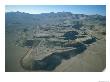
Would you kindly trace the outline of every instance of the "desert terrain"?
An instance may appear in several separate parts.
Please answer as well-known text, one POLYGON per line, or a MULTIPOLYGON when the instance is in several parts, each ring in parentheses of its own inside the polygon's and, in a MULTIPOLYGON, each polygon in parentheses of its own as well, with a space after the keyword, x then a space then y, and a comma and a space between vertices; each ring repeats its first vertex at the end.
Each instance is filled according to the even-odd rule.
POLYGON ((36 14, 32 14, 21 12, 7 12, 9 13, 5 13, 5 71, 8 72, 43 72, 47 71, 52 72, 99 72, 103 71, 106 67, 106 16, 98 15, 99 14, 94 15, 76 14, 74 14, 70 12, 61 12, 53 13, 55 12, 48 13, 36 14))

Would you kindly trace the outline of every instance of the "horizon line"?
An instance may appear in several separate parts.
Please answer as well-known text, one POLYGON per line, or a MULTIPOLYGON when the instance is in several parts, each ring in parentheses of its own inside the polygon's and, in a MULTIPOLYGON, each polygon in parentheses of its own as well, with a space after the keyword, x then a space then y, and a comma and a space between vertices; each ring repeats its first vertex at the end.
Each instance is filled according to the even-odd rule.
POLYGON ((69 12, 65 11, 55 12, 49 12, 43 13, 45 12, 41 13, 32 13, 19 11, 9 11, 4 13, 12 13, 10 12, 14 13, 18 12, 28 14, 34 14, 32 15, 37 14, 44 14, 55 13, 55 14, 64 12, 67 13, 77 14, 90 15, 97 15, 106 16, 106 13, 105 15, 99 14, 90 14, 78 13, 69 12))

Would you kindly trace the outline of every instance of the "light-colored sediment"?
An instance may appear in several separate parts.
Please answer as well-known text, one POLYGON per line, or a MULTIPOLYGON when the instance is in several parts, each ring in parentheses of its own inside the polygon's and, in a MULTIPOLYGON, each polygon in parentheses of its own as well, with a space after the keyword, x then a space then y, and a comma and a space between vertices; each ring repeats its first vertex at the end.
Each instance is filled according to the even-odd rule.
POLYGON ((88 50, 86 50, 82 53, 76 56, 71 58, 72 59, 67 60, 63 60, 61 64, 59 66, 58 65, 54 71, 66 71, 81 72, 99 72, 103 71, 106 67, 106 43, 104 42, 107 42, 103 39, 101 40, 100 40, 90 45, 87 49, 88 50))

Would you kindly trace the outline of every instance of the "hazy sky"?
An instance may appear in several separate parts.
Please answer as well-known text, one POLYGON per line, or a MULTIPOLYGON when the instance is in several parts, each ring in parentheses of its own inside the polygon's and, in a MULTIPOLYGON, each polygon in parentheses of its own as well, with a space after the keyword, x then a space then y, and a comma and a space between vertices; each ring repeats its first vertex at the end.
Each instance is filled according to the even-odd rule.
POLYGON ((95 14, 106 15, 106 6, 104 5, 36 5, 38 6, 34 5, 7 5, 6 8, 6 12, 14 12, 18 11, 23 12, 34 14, 44 13, 55 12, 63 12, 61 11, 68 12, 72 12, 74 14, 95 14))

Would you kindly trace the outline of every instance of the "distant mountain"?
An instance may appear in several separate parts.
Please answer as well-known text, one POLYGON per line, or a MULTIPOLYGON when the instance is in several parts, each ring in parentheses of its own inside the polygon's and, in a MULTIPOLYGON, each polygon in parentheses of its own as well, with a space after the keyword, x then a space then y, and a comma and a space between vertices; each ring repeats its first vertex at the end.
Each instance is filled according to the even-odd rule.
POLYGON ((96 15, 91 15, 77 14, 73 14, 70 12, 61 12, 53 13, 55 12, 48 13, 36 14, 32 14, 21 12, 9 12, 5 13, 5 20, 6 26, 9 25, 40 25, 47 24, 52 25, 65 24, 72 25, 70 24, 74 24, 77 22, 75 21, 80 22, 84 24, 91 24, 96 25, 94 24, 102 25, 106 25, 106 16, 96 15))

